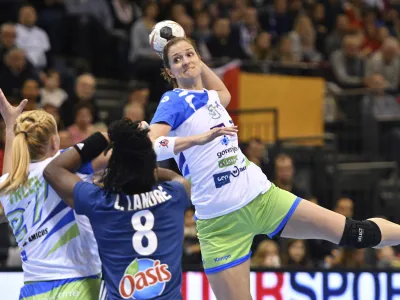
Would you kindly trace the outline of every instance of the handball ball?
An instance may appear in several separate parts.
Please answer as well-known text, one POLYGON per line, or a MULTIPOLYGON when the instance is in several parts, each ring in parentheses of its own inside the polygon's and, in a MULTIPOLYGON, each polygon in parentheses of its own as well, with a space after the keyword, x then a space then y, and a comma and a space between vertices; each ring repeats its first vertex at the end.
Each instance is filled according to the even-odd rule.
POLYGON ((184 29, 177 23, 173 21, 167 20, 166 21, 162 21, 156 24, 152 30, 149 36, 149 40, 151 47, 156 53, 162 57, 163 50, 168 41, 175 37, 184 37, 185 35, 184 29))

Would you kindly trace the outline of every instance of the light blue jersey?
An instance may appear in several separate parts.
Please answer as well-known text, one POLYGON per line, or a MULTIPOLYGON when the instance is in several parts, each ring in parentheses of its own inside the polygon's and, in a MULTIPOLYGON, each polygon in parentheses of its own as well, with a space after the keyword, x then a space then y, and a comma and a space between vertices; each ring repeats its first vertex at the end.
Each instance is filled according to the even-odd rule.
MULTIPOLYGON (((175 156, 178 166, 184 176, 192 182, 192 194, 191 199, 196 208, 196 216, 201 219, 208 219, 227 214, 246 205, 260 194, 266 192, 271 186, 270 182, 258 166, 248 161, 238 145, 238 135, 233 136, 225 136, 217 138, 213 141, 204 145, 191 147, 175 156)), ((170 136, 184 137, 202 134, 216 127, 227 127, 235 125, 228 113, 221 103, 217 92, 210 90, 198 90, 194 91, 179 89, 175 89, 164 94, 151 123, 168 123, 171 127, 170 136)))
MULTIPOLYGON (((97 245, 93 235, 91 226, 86 216, 77 215, 71 208, 67 206, 52 188, 48 185, 43 176, 44 169, 56 156, 43 161, 30 164, 28 186, 22 186, 15 192, 9 195, 1 195, 0 199, 21 251, 25 281, 42 281, 91 276, 101 272, 101 263, 99 258, 97 245)), ((9 175, 5 174, 0 178, 0 182, 4 181, 9 175)), ((81 174, 82 179, 85 175, 81 174)))

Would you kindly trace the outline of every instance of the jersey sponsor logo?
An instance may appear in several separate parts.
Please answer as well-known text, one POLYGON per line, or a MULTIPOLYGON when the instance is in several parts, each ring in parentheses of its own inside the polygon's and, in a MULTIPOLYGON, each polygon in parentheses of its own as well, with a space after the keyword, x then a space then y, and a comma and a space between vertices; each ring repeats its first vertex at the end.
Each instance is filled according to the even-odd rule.
POLYGON ((226 136, 224 135, 221 139, 221 144, 225 146, 226 146, 230 143, 230 139, 226 136))
POLYGON ((208 106, 208 110, 210 115, 211 115, 212 119, 218 119, 222 116, 221 115, 218 111, 218 107, 216 105, 212 105, 212 104, 208 106))
POLYGON ((230 176, 231 172, 227 171, 229 172, 218 173, 220 174, 215 174, 213 175, 216 188, 220 188, 225 185, 230 183, 230 176))
POLYGON ((161 295, 165 289, 166 283, 170 281, 172 277, 167 264, 163 264, 158 260, 147 259, 146 257, 141 259, 135 259, 126 269, 124 275, 121 279, 119 285, 119 292, 122 298, 127 299, 135 299, 139 300, 146 299, 151 299, 161 295))
POLYGON ((236 154, 235 156, 231 156, 218 161, 218 167, 220 168, 224 168, 235 164, 237 161, 238 159, 236 154))
POLYGON ((220 128, 225 127, 224 123, 219 123, 221 124, 218 124, 210 128, 211 131, 212 129, 222 127, 220 128))
POLYGON ((220 158, 221 158, 225 155, 230 153, 234 154, 240 149, 237 147, 233 146, 229 148, 224 150, 217 153, 217 157, 220 158))
POLYGON ((217 262, 226 261, 231 258, 231 255, 225 255, 225 256, 217 258, 214 258, 214 262, 217 263, 217 262))
POLYGON ((248 166, 239 167, 235 166, 233 170, 232 169, 231 173, 233 177, 238 177, 240 174, 241 173, 245 171, 246 171, 247 167, 248 166))
POLYGON ((161 148, 162 147, 167 147, 168 149, 169 140, 168 139, 164 139, 159 142, 161 148))
POLYGON ((28 241, 27 241, 22 245, 25 246, 29 243, 42 237, 48 234, 48 230, 47 228, 43 230, 41 230, 32 235, 28 238, 28 241))

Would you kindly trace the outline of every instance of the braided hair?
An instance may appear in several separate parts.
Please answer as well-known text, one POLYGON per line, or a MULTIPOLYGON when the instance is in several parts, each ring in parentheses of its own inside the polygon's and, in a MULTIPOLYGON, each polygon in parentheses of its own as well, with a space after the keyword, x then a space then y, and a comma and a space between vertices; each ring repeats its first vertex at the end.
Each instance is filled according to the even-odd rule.
POLYGON ((153 144, 148 136, 149 128, 140 128, 140 122, 134 122, 126 118, 115 121, 109 126, 108 133, 110 140, 110 144, 109 148, 113 151, 106 169, 101 180, 107 193, 116 192, 122 192, 129 195, 142 193, 150 191, 156 182, 155 170, 157 166, 156 159, 156 155, 153 149, 153 144))

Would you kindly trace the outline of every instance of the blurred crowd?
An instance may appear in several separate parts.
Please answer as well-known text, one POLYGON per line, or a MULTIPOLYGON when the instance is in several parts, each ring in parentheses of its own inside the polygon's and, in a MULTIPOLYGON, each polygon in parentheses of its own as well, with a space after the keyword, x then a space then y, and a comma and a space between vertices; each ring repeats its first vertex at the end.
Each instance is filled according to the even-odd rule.
MULTIPOLYGON (((115 100, 123 103, 119 115, 135 120, 150 120, 162 93, 170 87, 160 76, 162 61, 150 48, 148 37, 154 25, 159 21, 169 19, 180 23, 187 35, 195 41, 202 58, 209 66, 217 67, 235 59, 243 60, 243 69, 253 72, 273 72, 290 75, 314 75, 306 70, 318 70, 317 75, 322 76, 340 89, 371 88, 378 94, 383 91, 397 95, 400 82, 400 54, 399 50, 400 24, 399 14, 400 2, 387 0, 355 0, 351 1, 329 0, 160 0, 156 1, 110 0, 0 0, 0 87, 11 102, 15 103, 25 98, 29 100, 26 109, 43 108, 55 117, 59 126, 62 149, 84 139, 97 130, 104 130, 108 123, 100 116, 96 90, 100 78, 108 78, 126 82, 126 97, 115 100)), ((400 267, 397 251, 390 247, 379 250, 357 250, 339 249, 330 243, 320 241, 272 240, 256 235, 252 249, 252 267, 368 267, 400 267)), ((309 191, 294 180, 295 171, 293 158, 285 154, 276 155, 273 162, 268 162, 265 143, 256 138, 249 141, 244 147, 247 157, 259 166, 280 187, 318 204, 318 199, 309 191)), ((201 256, 192 209, 186 212, 183 265, 201 265, 201 256)), ((20 264, 17 248, 7 224, 0 224, 0 265, 16 266, 20 264)), ((349 217, 353 214, 353 200, 347 197, 336 199, 335 211, 349 217)), ((4 134, 4 124, 0 121, 0 170, 2 166, 4 134)), ((339 103, 344 114, 352 118, 352 105, 339 103)))

